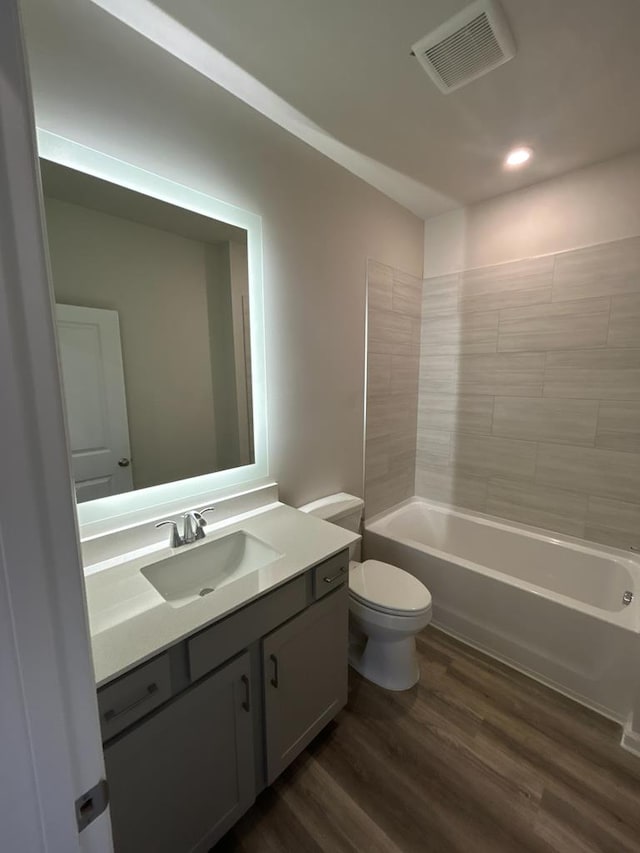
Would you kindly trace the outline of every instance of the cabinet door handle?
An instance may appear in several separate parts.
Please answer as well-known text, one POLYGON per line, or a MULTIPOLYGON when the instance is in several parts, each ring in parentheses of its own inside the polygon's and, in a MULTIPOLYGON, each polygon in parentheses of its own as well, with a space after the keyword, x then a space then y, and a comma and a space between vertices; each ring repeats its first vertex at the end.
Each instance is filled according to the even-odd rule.
POLYGON ((249 678, 244 673, 241 677, 241 680, 245 688, 245 700, 241 703, 241 707, 247 712, 251 711, 250 710, 250 689, 249 678))
POLYGON ((107 710, 104 714, 104 719, 108 722, 132 710, 144 702, 158 690, 157 684, 155 682, 148 685, 144 694, 144 695, 138 698, 119 710, 111 709, 107 710))
POLYGON ((278 688, 279 684, 278 661, 277 657, 273 654, 271 654, 270 659, 273 664, 273 676, 270 681, 271 685, 275 688, 278 688))
POLYGON ((347 571, 346 567, 341 567, 337 573, 329 577, 325 576, 323 578, 324 583, 332 583, 338 579, 347 571))

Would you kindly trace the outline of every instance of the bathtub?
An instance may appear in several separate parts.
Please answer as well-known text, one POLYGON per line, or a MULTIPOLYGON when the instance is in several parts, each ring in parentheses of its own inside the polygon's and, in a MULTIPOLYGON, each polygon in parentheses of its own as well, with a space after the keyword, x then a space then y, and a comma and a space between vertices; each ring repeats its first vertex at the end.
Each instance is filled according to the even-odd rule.
POLYGON ((432 592, 434 625, 618 722, 627 723, 634 704, 640 657, 640 559, 634 554, 551 533, 477 513, 459 510, 415 497, 364 523, 364 556, 398 565, 420 579, 432 592), (626 592, 634 597, 628 605, 622 602, 626 592))

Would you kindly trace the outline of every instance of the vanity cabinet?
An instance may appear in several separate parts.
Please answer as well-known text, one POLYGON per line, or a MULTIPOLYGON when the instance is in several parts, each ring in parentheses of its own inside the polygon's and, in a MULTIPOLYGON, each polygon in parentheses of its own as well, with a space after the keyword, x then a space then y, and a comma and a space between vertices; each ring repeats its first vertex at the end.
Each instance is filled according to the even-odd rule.
POLYGON ((220 620, 191 635, 101 688, 98 695, 110 796, 115 853, 205 853, 239 819, 264 787, 272 782, 347 702, 348 654, 348 553, 346 549, 220 620))
POLYGON ((348 599, 345 594, 328 596, 270 634, 262 642, 265 701, 264 707, 267 781, 270 785, 285 768, 341 709, 347 702, 348 672, 345 660, 345 650, 348 644, 348 599))
POLYGON ((105 748, 105 761, 110 793, 114 845, 116 853, 174 853, 206 851, 244 812, 255 798, 255 778, 249 654, 244 653, 192 688, 184 692, 149 719, 105 748))

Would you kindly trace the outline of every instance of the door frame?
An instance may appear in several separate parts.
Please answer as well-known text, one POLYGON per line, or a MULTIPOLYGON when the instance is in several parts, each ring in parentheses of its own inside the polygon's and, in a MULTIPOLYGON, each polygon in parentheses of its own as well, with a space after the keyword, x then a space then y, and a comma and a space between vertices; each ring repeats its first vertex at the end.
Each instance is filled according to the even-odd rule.
POLYGON ((0 192, 4 212, 0 220, 0 388, 2 433, 9 451, 4 454, 0 498, 0 666, 3 688, 0 698, 0 741, 9 750, 3 761, 0 819, 2 846, 13 850, 109 853, 112 847, 108 810, 78 835, 74 801, 103 777, 104 768, 71 474, 68 453, 44 227, 31 93, 26 67, 18 0, 6 0, 0 32, 0 192))

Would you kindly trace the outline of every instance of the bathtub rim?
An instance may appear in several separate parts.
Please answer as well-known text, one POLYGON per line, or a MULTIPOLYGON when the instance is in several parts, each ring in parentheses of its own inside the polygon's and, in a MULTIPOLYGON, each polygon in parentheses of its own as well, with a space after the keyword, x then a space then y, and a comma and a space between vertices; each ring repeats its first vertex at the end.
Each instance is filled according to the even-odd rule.
POLYGON ((484 513, 416 496, 412 496, 364 520, 364 530, 426 553, 439 559, 492 578, 611 624, 640 635, 640 558, 634 553, 630 554, 624 550, 536 527, 514 522, 484 513), (524 535, 528 538, 540 539, 576 550, 600 554, 623 564, 631 576, 634 599, 632 603, 615 611, 606 610, 535 584, 511 576, 503 572, 408 538, 389 535, 383 524, 415 504, 428 507, 475 522, 524 535))

